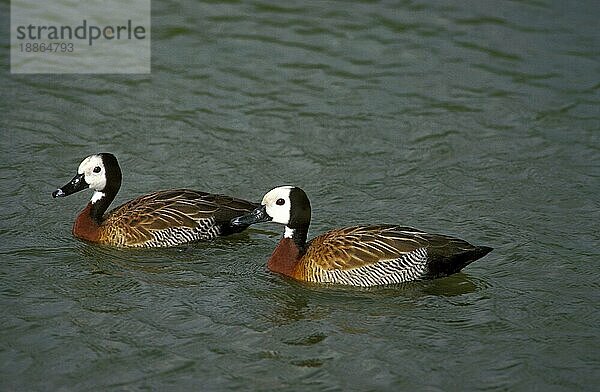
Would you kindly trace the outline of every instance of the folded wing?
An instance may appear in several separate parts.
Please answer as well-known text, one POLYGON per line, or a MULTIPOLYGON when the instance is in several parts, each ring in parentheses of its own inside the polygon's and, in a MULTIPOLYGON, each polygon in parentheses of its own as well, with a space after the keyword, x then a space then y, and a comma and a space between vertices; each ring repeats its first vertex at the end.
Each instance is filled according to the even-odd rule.
POLYGON ((316 281, 366 286, 397 283, 450 274, 465 266, 457 260, 462 259, 461 255, 468 254, 477 248, 462 240, 447 236, 427 233, 408 227, 389 225, 378 225, 376 226, 355 226, 328 232, 312 240, 305 256, 316 281))
MULTIPOLYGON (((104 224, 108 231, 107 235, 118 238, 118 242, 126 243, 130 246, 152 246, 159 242, 164 246, 166 241, 176 243, 181 243, 214 238, 221 234, 230 234, 234 232, 229 225, 230 220, 245 213, 252 211, 257 205, 247 201, 231 197, 184 189, 176 189, 157 192, 143 196, 122 205, 109 212, 105 217, 104 224)), ((242 231, 242 227, 234 231, 242 231)))

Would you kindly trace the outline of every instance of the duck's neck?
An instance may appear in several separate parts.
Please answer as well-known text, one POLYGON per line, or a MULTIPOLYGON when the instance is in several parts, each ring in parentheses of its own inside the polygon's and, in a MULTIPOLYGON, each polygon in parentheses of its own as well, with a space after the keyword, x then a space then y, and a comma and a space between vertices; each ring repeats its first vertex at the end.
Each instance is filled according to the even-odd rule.
POLYGON ((294 276, 295 271, 299 261, 305 252, 307 234, 307 230, 299 229, 291 229, 286 226, 284 235, 275 249, 268 262, 268 268, 272 271, 284 274, 290 276, 294 276))
POLYGON ((305 252, 306 242, 307 237, 308 227, 304 228, 296 228, 292 229, 287 226, 286 225, 284 233, 284 238, 288 238, 292 239, 297 248, 298 248, 301 255, 305 252))
POLYGON ((110 194, 98 191, 95 191, 88 205, 92 205, 91 206, 89 214, 91 218, 96 224, 100 225, 103 219, 104 214, 115 197, 115 194, 110 194))
POLYGON ((99 234, 98 231, 103 219, 103 215, 114 198, 114 195, 108 195, 104 193, 96 191, 87 205, 79 214, 76 219, 73 228, 73 235, 77 237, 88 241, 97 242, 99 234))

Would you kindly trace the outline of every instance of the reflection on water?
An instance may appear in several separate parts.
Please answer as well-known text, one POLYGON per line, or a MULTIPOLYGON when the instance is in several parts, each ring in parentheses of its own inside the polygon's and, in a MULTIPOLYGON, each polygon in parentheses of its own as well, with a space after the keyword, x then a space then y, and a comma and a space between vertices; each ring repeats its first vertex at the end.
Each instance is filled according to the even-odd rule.
MULTIPOLYGON (((3 390, 68 389, 232 390, 319 389, 344 390, 478 390, 587 389, 597 381, 599 321, 596 309, 598 238, 598 62, 597 5, 590 0, 568 5, 552 1, 437 3, 312 2, 291 6, 267 1, 153 2, 152 75, 2 75, 0 188, 0 302, 3 308, 0 381, 3 390), (125 250, 83 244, 71 236, 72 221, 90 195, 81 193, 58 203, 49 196, 83 157, 104 150, 118 155, 125 176, 116 204, 154 190, 183 187, 259 200, 266 191, 281 184, 297 184, 309 193, 314 213, 309 238, 332 228, 362 223, 395 223, 455 236, 496 250, 452 277, 372 289, 319 286, 293 281, 267 271, 266 262, 281 234, 280 227, 267 225, 224 240, 173 249, 125 250)), ((8 2, 0 5, 8 16, 8 2)))

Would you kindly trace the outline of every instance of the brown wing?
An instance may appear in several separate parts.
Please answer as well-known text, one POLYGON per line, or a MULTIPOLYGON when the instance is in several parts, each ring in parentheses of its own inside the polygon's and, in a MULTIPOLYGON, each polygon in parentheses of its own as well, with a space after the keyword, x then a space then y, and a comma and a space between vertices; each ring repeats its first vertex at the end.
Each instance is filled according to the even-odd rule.
POLYGON ((357 286, 370 286, 399 283, 414 280, 440 277, 449 275, 459 271, 466 265, 484 256, 493 249, 486 247, 476 247, 460 239, 437 234, 430 234, 407 227, 383 225, 379 226, 357 226, 328 232, 311 241, 297 273, 303 279, 316 282, 336 283, 357 286))
POLYGON ((340 269, 345 270, 358 268, 388 260, 393 260, 421 249, 427 249, 428 254, 439 253, 448 253, 455 252, 460 249, 473 249, 471 245, 464 241, 451 237, 427 233, 408 227, 389 225, 378 225, 376 226, 355 226, 331 231, 315 238, 311 241, 307 251, 306 257, 318 261, 318 265, 325 270, 340 269))
POLYGON ((103 224, 108 230, 107 236, 123 237, 117 242, 123 242, 123 245, 140 245, 155 240, 160 233, 168 233, 167 236, 171 236, 175 233, 179 233, 183 237, 195 236, 195 239, 210 238, 216 236, 215 226, 227 223, 233 218, 253 210, 258 204, 231 197, 184 189, 161 191, 142 196, 115 208, 106 215, 103 224))
POLYGON ((473 246, 464 241, 446 236, 427 233, 407 227, 381 225, 377 226, 357 226, 331 231, 310 241, 306 254, 302 257, 303 265, 300 274, 310 281, 346 284, 360 286, 368 286, 397 283, 423 278, 447 275, 460 269, 465 263, 454 266, 453 260, 467 250, 475 250, 473 246), (436 271, 431 270, 431 262, 442 267, 436 267, 436 271))

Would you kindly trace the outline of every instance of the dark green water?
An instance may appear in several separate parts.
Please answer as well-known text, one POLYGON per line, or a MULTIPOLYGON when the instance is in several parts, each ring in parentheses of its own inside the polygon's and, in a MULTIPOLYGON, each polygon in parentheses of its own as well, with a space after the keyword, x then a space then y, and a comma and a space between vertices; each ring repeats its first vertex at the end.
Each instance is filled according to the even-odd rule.
MULTIPOLYGON (((0 389, 8 391, 167 390, 264 390, 591 391, 600 383, 599 249, 600 193, 600 9, 596 1, 525 1, 319 2, 153 1, 151 75, 10 75, 8 67, 8 40, 2 43, 0 197, 0 389), (265 261, 281 235, 281 227, 267 225, 230 239, 178 249, 131 251, 91 246, 71 238, 72 219, 91 196, 89 192, 54 201, 50 192, 70 179, 86 154, 110 150, 120 159, 125 178, 117 203, 157 189, 185 187, 259 200, 266 191, 282 183, 304 187, 314 204, 310 237, 331 228, 358 223, 396 223, 453 235, 496 250, 453 277, 371 290, 306 286, 267 272, 265 261)), ((0 3, 6 35, 8 1, 0 3)))

